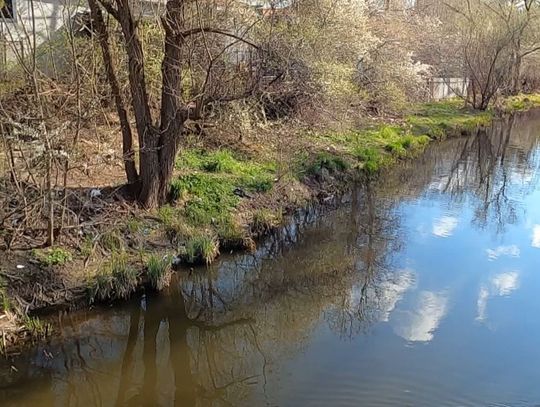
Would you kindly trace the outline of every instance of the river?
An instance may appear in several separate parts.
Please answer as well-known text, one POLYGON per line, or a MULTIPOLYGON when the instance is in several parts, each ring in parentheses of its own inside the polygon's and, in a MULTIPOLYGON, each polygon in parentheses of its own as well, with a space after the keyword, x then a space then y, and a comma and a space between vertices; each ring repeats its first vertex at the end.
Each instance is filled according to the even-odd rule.
POLYGON ((432 144, 420 158, 398 164, 378 181, 358 185, 333 211, 300 213, 292 223, 263 241, 255 253, 225 256, 209 268, 179 273, 164 294, 141 296, 125 304, 54 316, 58 336, 0 364, 0 405, 5 406, 529 406, 540 404, 540 111, 500 120, 490 129, 471 136, 432 144))

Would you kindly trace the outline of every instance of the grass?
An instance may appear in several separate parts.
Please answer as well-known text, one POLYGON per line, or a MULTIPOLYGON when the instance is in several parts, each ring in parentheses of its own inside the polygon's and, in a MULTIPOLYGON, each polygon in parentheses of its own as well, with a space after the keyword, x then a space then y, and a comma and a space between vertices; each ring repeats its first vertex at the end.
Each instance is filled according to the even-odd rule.
POLYGON ((39 318, 30 316, 25 314, 22 318, 22 322, 27 331, 31 334, 32 337, 45 337, 50 331, 50 325, 40 320, 39 318))
POLYGON ((218 251, 214 242, 218 241, 225 245, 239 246, 245 237, 245 231, 235 221, 235 212, 242 199, 251 197, 256 194, 269 192, 273 187, 276 176, 276 164, 271 162, 262 163, 241 157, 226 148, 207 152, 191 148, 182 150, 177 159, 176 165, 179 175, 171 182, 169 196, 174 204, 160 208, 157 215, 170 238, 176 241, 184 240, 189 253, 185 256, 191 264, 201 260, 213 259, 218 251))
POLYGON ((99 237, 99 242, 102 248, 109 252, 114 252, 121 251, 124 247, 124 240, 118 231, 113 229, 105 232, 99 237))
POLYGON ((5 312, 10 310, 11 308, 11 303, 6 289, 7 285, 3 278, 0 277, 0 312, 5 312))
POLYGON ((61 266, 67 263, 72 261, 72 256, 70 252, 66 249, 59 247, 53 247, 55 248, 41 249, 35 249, 32 251, 32 255, 37 262, 41 265, 45 267, 61 266))
POLYGON ((131 266, 128 261, 128 255, 124 252, 119 253, 113 253, 110 259, 98 272, 89 284, 89 296, 91 302, 118 299, 127 299, 136 289, 138 285, 138 280, 139 274, 136 269, 131 266))
POLYGON ((151 255, 148 260, 146 264, 146 269, 149 282, 152 288, 159 291, 168 286, 170 282, 172 271, 172 260, 170 256, 166 256, 160 257, 156 255, 151 255))
POLYGON ((257 234, 262 234, 267 232, 275 228, 280 225, 283 221, 283 216, 282 211, 274 211, 267 209, 260 209, 255 212, 253 216, 252 227, 252 231, 257 234))
POLYGON ((349 164, 341 156, 323 151, 318 153, 312 163, 308 167, 307 172, 312 175, 319 174, 325 169, 332 173, 343 172, 349 168, 349 164))
POLYGON ((321 168, 326 168, 329 172, 344 171, 352 167, 359 169, 362 173, 370 175, 377 173, 382 167, 397 158, 407 157, 424 148, 430 138, 424 135, 413 134, 406 126, 394 125, 382 125, 369 129, 339 133, 316 134, 311 137, 317 145, 323 148, 330 148, 336 152, 332 153, 324 152, 318 154, 315 160, 308 169, 308 173, 320 172, 321 168))
POLYGON ((252 160, 242 159, 229 150, 224 149, 208 152, 192 149, 186 149, 179 156, 176 163, 176 167, 183 172, 203 172, 209 174, 214 174, 219 180, 224 180, 238 188, 243 188, 252 192, 267 192, 272 188, 276 170, 276 163, 259 163, 252 160))
POLYGON ((219 242, 213 237, 206 235, 196 235, 187 240, 185 246, 179 255, 183 262, 190 264, 210 264, 219 254, 219 242))
POLYGON ((464 107, 464 101, 457 99, 431 103, 426 103, 416 106, 411 113, 406 118, 406 122, 413 134, 423 134, 435 139, 442 139, 449 135, 453 135, 471 131, 481 126, 487 126, 492 122, 493 114, 489 111, 477 111, 470 109, 464 107))
POLYGON ((520 95, 513 96, 507 99, 504 104, 504 110, 511 112, 514 111, 523 111, 532 109, 540 107, 540 94, 518 94, 520 95))

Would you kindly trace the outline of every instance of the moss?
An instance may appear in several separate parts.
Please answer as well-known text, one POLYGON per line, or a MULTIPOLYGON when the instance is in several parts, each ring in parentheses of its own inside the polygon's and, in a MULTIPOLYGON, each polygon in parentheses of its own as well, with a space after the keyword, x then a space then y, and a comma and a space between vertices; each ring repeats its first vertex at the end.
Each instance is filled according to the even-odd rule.
POLYGON ((36 249, 32 251, 32 255, 39 263, 41 265, 45 267, 58 266, 64 265, 72 260, 72 256, 70 252, 63 248, 57 247, 52 248, 44 249, 36 249))
POLYGON ((146 265, 146 269, 149 282, 152 288, 159 291, 168 286, 170 282, 172 271, 172 260, 170 256, 166 256, 160 257, 156 255, 151 255, 147 261, 146 265))
POLYGON ((89 284, 89 295, 91 303, 97 300, 102 301, 116 299, 127 299, 136 289, 138 285, 138 272, 128 263, 128 255, 124 252, 120 253, 114 253, 109 261, 105 263, 103 267, 98 272, 89 284))

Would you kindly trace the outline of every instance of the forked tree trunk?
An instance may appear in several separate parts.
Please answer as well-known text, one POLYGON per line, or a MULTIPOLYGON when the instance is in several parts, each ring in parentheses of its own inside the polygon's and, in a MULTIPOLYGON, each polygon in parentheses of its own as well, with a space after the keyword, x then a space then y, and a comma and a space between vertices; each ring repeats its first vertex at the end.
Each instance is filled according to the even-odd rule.
MULTIPOLYGON (((146 208, 156 207, 164 203, 167 197, 168 186, 173 173, 175 160, 184 123, 187 117, 184 106, 181 101, 181 47, 183 40, 181 36, 183 20, 183 0, 168 0, 163 22, 166 29, 165 49, 162 65, 162 94, 160 122, 155 126, 151 113, 144 69, 144 53, 129 0, 115 0, 115 8, 110 2, 99 0, 100 4, 119 22, 121 28, 128 61, 128 69, 132 108, 135 119, 140 151, 138 183, 140 187, 137 200, 146 208)), ((102 47, 103 57, 112 63, 108 49, 108 37, 100 36, 103 42, 102 47)), ((114 88, 115 78, 107 68, 109 84, 114 88)), ((95 0, 90 0, 96 7, 95 0)))

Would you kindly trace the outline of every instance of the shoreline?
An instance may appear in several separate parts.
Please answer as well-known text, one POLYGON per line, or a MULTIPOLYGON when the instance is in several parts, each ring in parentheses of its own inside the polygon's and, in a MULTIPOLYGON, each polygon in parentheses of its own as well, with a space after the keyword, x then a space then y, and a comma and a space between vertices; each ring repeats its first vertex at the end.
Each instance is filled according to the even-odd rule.
MULTIPOLYGON (((137 291, 146 290, 158 291, 167 286, 174 268, 180 264, 183 269, 211 262, 222 252, 234 252, 254 249, 256 241, 286 222, 294 212, 311 205, 327 207, 361 177, 377 177, 398 160, 414 159, 432 142, 449 137, 468 135, 480 128, 488 126, 499 117, 493 112, 464 111, 456 101, 422 104, 401 121, 377 125, 371 128, 344 132, 306 132, 296 141, 298 150, 278 162, 273 154, 261 154, 263 158, 250 156, 230 148, 207 149, 196 143, 184 147, 177 161, 178 171, 171 185, 171 204, 152 212, 143 211, 129 204, 117 190, 103 191, 99 198, 91 198, 89 202, 97 216, 88 218, 74 233, 83 232, 84 239, 67 239, 58 247, 9 253, 6 268, 0 268, 0 298, 4 312, 0 317, 1 351, 5 354, 17 351, 29 343, 41 340, 50 334, 50 327, 40 321, 37 315, 49 315, 55 311, 80 309, 96 303, 106 303, 127 299, 137 291), (92 239, 86 240, 86 235, 93 235, 92 239)), ((540 100, 529 105, 526 97, 508 102, 504 114, 540 108, 540 100)))

